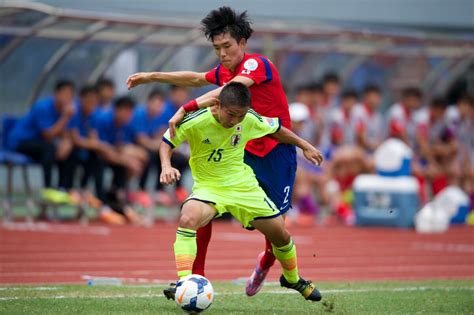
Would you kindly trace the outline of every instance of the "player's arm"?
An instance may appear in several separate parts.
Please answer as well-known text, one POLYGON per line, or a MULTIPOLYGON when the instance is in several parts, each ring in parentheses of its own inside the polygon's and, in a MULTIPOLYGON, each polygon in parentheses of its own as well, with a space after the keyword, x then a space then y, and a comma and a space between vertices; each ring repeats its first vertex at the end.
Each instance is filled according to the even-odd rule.
POLYGON ((175 72, 142 72, 136 73, 128 77, 126 82, 128 89, 135 87, 142 84, 155 83, 153 82, 171 84, 179 86, 194 87, 199 87, 211 84, 205 78, 206 73, 202 73, 189 71, 177 71, 175 72))
POLYGON ((171 163, 171 159, 172 153, 173 148, 170 143, 166 141, 162 141, 159 148, 159 152, 162 170, 160 177, 160 182, 164 184, 171 184, 179 180, 181 176, 180 171, 172 167, 171 163))
MULTIPOLYGON (((46 129, 43 129, 41 125, 40 127, 42 130, 42 135, 45 139, 49 141, 55 138, 61 134, 65 131, 68 124, 75 111, 73 104, 69 104, 63 108, 60 118, 50 127, 46 129)), ((37 117, 38 120, 42 117, 37 117)))
MULTIPOLYGON (((177 111, 169 121, 169 127, 171 139, 175 137, 176 127, 180 123, 186 114, 186 113, 198 110, 198 109, 203 108, 209 107, 215 105, 223 86, 215 89, 208 92, 180 107, 177 111)), ((252 86, 255 82, 250 78, 242 76, 236 76, 229 82, 238 82, 243 84, 248 87, 252 86)))
POLYGON ((90 150, 97 150, 99 143, 95 137, 83 137, 79 134, 78 130, 74 128, 70 132, 71 138, 74 145, 74 146, 85 149, 90 150))
POLYGON ((307 159, 314 164, 319 165, 323 162, 323 156, 321 152, 308 142, 298 136, 290 130, 282 126, 278 131, 272 134, 272 136, 282 143, 292 144, 302 149, 305 157, 307 159))

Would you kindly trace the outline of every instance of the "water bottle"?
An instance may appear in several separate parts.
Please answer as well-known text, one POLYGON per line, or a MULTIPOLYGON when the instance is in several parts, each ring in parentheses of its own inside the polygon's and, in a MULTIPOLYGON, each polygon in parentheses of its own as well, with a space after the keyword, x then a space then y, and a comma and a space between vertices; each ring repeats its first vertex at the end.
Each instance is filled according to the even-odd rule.
POLYGON ((121 286, 122 284, 122 280, 118 278, 110 278, 103 277, 99 278, 94 278, 87 280, 87 285, 92 286, 102 285, 111 286, 121 286))

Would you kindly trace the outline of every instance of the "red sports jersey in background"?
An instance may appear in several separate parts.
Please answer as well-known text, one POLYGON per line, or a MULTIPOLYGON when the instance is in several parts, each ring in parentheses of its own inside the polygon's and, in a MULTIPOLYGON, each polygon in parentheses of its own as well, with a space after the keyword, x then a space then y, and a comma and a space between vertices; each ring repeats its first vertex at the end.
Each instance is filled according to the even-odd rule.
MULTIPOLYGON (((242 76, 247 77, 253 80, 254 84, 249 88, 251 93, 252 108, 258 113, 264 116, 280 118, 282 126, 291 129, 291 124, 287 100, 276 67, 264 56, 256 54, 245 54, 243 59, 233 73, 220 64, 218 66, 206 73, 206 80, 210 83, 223 86, 237 76, 242 76)), ((277 140, 269 136, 250 141, 247 145, 246 150, 255 155, 261 157, 266 155, 278 144, 277 140)))

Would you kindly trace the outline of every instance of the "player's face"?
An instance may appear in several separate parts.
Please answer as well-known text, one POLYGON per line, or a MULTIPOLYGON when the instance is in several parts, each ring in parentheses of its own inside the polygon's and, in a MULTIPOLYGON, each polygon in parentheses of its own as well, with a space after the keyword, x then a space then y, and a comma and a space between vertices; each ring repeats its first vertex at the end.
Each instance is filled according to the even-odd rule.
POLYGON ((100 102, 103 104, 105 104, 110 103, 113 99, 115 95, 115 91, 113 87, 109 86, 104 86, 100 88, 99 93, 100 102))
POLYGON ((70 87, 63 87, 55 93, 55 100, 57 104, 61 107, 72 103, 74 95, 74 90, 70 87))
POLYGON ((237 66, 242 60, 244 56, 245 49, 246 43, 245 39, 241 39, 238 43, 228 32, 226 33, 220 34, 213 37, 213 44, 214 50, 220 61, 223 66, 229 70, 234 71, 237 66))
POLYGON ((421 99, 417 97, 411 96, 410 96, 405 99, 405 104, 408 108, 413 109, 418 109, 421 105, 421 99))
POLYGON ((381 104, 382 99, 380 94, 375 92, 371 92, 366 95, 366 102, 370 107, 374 109, 378 108, 381 104))
POLYGON ((148 113, 152 116, 159 114, 162 110, 163 106, 164 103, 162 98, 160 97, 154 97, 147 102, 147 107, 148 113))
POLYGON ((228 105, 224 106, 219 106, 218 115, 218 117, 219 121, 224 128, 230 128, 234 126, 243 121, 247 112, 249 108, 247 107, 243 107, 232 105, 228 105))
POLYGON ((121 127, 122 126, 126 125, 130 120, 132 118, 133 110, 133 109, 125 107, 123 108, 117 108, 115 111, 115 121, 116 125, 121 127))
POLYGON ((81 97, 81 109, 85 114, 89 114, 93 112, 96 108, 98 104, 98 98, 96 93, 88 93, 82 96, 81 97))

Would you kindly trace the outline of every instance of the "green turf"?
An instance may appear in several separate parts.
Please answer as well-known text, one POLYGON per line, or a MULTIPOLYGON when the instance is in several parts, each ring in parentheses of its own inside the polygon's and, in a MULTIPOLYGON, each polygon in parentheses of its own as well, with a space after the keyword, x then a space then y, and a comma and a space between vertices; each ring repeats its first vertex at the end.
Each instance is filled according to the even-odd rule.
MULTIPOLYGON (((323 302, 315 303, 304 301, 302 297, 287 290, 279 288, 276 284, 268 284, 257 296, 249 298, 243 294, 243 285, 236 285, 231 283, 215 282, 214 287, 217 294, 213 304, 206 314, 322 314, 330 313, 343 314, 474 314, 474 280, 464 280, 462 281, 428 281, 333 283, 318 284, 323 294, 323 302)), ((165 299, 161 294, 164 285, 148 286, 101 286, 72 285, 68 286, 14 287, 0 287, 0 314, 184 314, 174 303, 165 299)))

